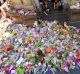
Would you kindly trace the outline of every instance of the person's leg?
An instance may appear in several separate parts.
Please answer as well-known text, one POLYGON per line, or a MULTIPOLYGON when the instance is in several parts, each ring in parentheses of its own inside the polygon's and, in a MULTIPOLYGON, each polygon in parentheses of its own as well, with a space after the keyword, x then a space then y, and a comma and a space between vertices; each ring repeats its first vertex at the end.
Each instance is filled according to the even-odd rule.
POLYGON ((63 7, 61 1, 59 1, 58 4, 58 11, 61 11, 62 13, 63 7))
POLYGON ((47 10, 48 6, 48 0, 44 0, 45 4, 45 7, 47 10))

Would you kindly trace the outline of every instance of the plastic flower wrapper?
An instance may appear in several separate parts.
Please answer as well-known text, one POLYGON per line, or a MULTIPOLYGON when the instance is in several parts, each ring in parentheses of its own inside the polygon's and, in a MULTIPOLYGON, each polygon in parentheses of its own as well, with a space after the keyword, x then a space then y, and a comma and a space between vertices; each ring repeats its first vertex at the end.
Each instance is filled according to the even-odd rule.
POLYGON ((13 74, 17 74, 16 67, 11 65, 10 69, 10 73, 13 74))
POLYGON ((11 60, 7 60, 5 64, 6 66, 10 66, 8 65, 12 64, 13 61, 11 60))
POLYGON ((52 66, 51 67, 55 68, 59 68, 59 65, 58 64, 51 61, 49 61, 48 64, 52 66))
POLYGON ((29 53, 30 51, 30 49, 28 48, 26 48, 24 49, 26 53, 29 53))
POLYGON ((36 42, 36 48, 40 48, 41 46, 42 45, 38 42, 37 44, 36 42))
POLYGON ((23 57, 19 57, 19 59, 17 59, 16 64, 19 66, 24 60, 24 58, 23 57))
POLYGON ((40 50, 44 53, 45 53, 45 49, 43 48, 46 48, 42 45, 41 44, 40 50))
POLYGON ((13 36, 8 32, 7 32, 3 34, 3 37, 9 38, 7 37, 13 36))
POLYGON ((76 32, 79 33, 80 33, 80 29, 76 29, 76 32))
POLYGON ((29 54, 27 54, 28 59, 30 59, 30 60, 34 65, 35 63, 35 54, 31 53, 29 54))
POLYGON ((24 74, 25 70, 25 68, 21 65, 17 67, 17 73, 20 74, 24 74))
POLYGON ((53 56, 49 54, 44 57, 45 59, 46 64, 47 63, 51 60, 51 56, 53 56))

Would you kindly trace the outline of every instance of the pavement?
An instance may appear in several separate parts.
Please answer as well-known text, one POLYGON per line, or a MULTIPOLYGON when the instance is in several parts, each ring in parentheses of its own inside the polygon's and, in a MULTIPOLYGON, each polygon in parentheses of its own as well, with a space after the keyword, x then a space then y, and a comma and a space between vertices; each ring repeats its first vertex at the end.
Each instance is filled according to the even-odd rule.
POLYGON ((70 25, 75 27, 80 28, 80 21, 75 21, 77 22, 70 22, 70 25))
POLYGON ((80 69, 73 69, 75 70, 71 70, 68 72, 62 72, 58 70, 58 72, 57 70, 55 74, 80 74, 80 69))
MULTIPOLYGON (((78 28, 80 28, 80 13, 75 13, 71 14, 70 10, 63 10, 62 12, 60 11, 54 11, 52 8, 51 11, 47 14, 49 15, 44 14, 40 17, 45 20, 52 21, 57 20, 62 23, 65 22, 67 22, 69 25, 74 26, 78 28)), ((36 13, 38 14, 40 13, 36 13)), ((75 10, 74 9, 74 11, 75 11, 75 10)), ((40 15, 38 15, 38 16, 39 16, 40 15)))

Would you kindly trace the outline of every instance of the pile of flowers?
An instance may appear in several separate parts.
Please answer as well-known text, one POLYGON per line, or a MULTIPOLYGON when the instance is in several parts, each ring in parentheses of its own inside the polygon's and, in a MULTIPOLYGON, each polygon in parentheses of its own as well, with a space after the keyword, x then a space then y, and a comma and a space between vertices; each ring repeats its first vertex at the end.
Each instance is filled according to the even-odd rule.
POLYGON ((44 27, 35 26, 32 28, 28 27, 28 28, 21 24, 13 24, 15 23, 9 24, 9 25, 6 30, 7 33, 4 33, 2 42, 0 46, 0 70, 4 72, 4 71, 10 73, 14 70, 15 74, 21 74, 25 72, 27 74, 48 74, 53 74, 57 69, 61 71, 64 71, 69 72, 70 69, 74 69, 75 68, 80 67, 80 29, 75 28, 77 27, 69 26, 65 23, 63 24, 51 22, 46 22, 44 27))

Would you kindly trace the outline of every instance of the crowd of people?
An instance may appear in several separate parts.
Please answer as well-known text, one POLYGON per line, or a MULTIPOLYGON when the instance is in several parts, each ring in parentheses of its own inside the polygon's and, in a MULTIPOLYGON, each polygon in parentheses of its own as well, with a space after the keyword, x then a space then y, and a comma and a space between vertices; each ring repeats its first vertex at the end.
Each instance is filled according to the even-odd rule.
POLYGON ((39 0, 40 4, 40 7, 43 11, 49 9, 49 5, 50 6, 55 10, 59 10, 60 11, 61 10, 62 11, 64 7, 64 0, 39 0))

